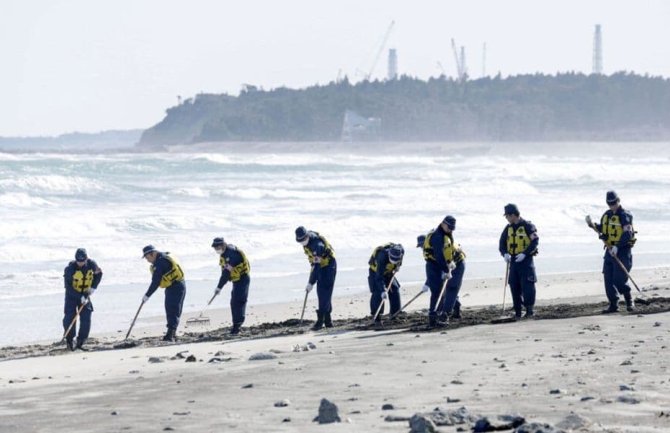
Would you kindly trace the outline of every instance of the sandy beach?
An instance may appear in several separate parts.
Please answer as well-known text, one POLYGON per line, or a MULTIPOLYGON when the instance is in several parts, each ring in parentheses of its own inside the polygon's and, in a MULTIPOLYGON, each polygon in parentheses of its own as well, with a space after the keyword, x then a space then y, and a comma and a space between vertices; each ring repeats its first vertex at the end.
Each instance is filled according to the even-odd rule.
MULTIPOLYGON (((249 308, 249 326, 241 338, 231 339, 216 327, 227 320, 227 309, 208 311, 212 324, 208 329, 183 329, 180 343, 165 345, 158 341, 162 320, 143 324, 129 344, 121 345, 122 335, 99 336, 89 352, 65 352, 61 346, 37 345, 2 349, 0 367, 0 432, 232 431, 410 431, 408 418, 417 413, 428 413, 441 432, 470 431, 482 416, 501 426, 499 415, 522 415, 526 426, 533 422, 548 423, 560 431, 657 432, 670 431, 670 394, 668 390, 667 359, 670 322, 670 286, 667 282, 667 269, 654 269, 635 274, 644 287, 638 314, 599 315, 605 296, 540 300, 537 320, 492 325, 489 320, 500 315, 499 305, 474 307, 464 296, 464 318, 444 329, 429 330, 424 327, 426 300, 420 298, 398 323, 387 322, 384 330, 367 327, 367 295, 336 299, 336 328, 315 332, 286 319, 298 317, 301 305, 277 305, 249 308), (314 422, 322 397, 338 405, 341 422, 324 425, 314 422), (249 360, 260 353, 271 359, 249 360)), ((557 291, 576 289, 574 285, 601 286, 599 273, 544 277, 541 282, 557 291)), ((499 280, 470 282, 495 285, 499 280)))

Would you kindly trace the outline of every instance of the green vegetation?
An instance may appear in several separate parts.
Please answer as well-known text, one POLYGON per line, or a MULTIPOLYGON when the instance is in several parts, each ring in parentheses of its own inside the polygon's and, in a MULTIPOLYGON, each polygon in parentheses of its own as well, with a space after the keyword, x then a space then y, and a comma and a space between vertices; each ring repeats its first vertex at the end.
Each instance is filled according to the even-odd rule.
POLYGON ((340 141, 345 110, 352 110, 363 116, 381 118, 381 130, 377 139, 385 141, 511 141, 598 140, 670 140, 670 79, 622 73, 605 76, 568 73, 551 76, 538 74, 515 76, 504 79, 497 77, 459 82, 442 77, 425 81, 405 76, 395 81, 350 83, 346 79, 342 82, 296 90, 283 88, 265 91, 252 88, 244 91, 238 96, 201 94, 167 110, 167 115, 161 122, 144 132, 140 144, 147 146, 219 141, 340 141))

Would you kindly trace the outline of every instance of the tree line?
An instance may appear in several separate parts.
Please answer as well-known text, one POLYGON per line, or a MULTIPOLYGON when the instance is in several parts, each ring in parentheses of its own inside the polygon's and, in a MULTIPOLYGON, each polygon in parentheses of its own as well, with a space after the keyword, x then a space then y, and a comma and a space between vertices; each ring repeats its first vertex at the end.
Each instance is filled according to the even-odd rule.
POLYGON ((389 81, 365 81, 353 84, 346 80, 300 89, 278 88, 266 91, 249 86, 237 96, 225 94, 200 94, 168 109, 164 120, 143 132, 140 144, 149 146, 224 141, 338 141, 341 137, 344 112, 351 109, 362 116, 381 119, 381 126, 374 139, 382 141, 527 141, 606 140, 637 141, 670 139, 670 79, 623 72, 607 76, 566 73, 554 75, 534 74, 506 77, 499 76, 460 81, 442 76, 425 80, 405 76, 389 81))

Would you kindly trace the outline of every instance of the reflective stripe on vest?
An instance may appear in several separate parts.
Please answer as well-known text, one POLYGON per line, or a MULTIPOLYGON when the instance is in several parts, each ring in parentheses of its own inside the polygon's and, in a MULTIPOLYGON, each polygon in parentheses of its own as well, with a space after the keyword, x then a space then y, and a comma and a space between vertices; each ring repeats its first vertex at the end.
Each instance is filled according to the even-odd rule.
MULTIPOLYGON (((334 251, 332 247, 326 239, 317 232, 312 232, 319 238, 324 245, 325 249, 325 252, 321 259, 319 263, 321 268, 328 266, 331 258, 335 258, 334 251)), ((310 265, 314 265, 314 255, 312 251, 307 246, 303 247, 304 251, 307 256, 310 265)))
MULTIPOLYGON (((453 241, 453 235, 445 234, 444 239, 444 245, 443 254, 446 261, 449 262, 453 261, 457 263, 461 261, 466 257, 460 246, 453 241)), ((432 247, 430 243, 431 238, 435 231, 431 230, 426 236, 423 245, 423 255, 425 260, 437 261, 434 256, 432 247)))
POLYGON ((92 286, 93 281, 94 277, 94 271, 91 269, 87 269, 85 273, 78 269, 73 273, 72 280, 72 285, 75 291, 82 293, 89 291, 92 286))
MULTIPOLYGON (((396 244, 390 243, 384 245, 376 247, 373 252, 369 260, 369 265, 372 272, 376 273, 378 268, 377 263, 376 257, 379 252, 383 250, 388 250, 396 244)), ((385 276, 390 276, 396 273, 402 263, 402 260, 394 264, 389 260, 385 266, 383 274, 385 276)), ((388 252, 387 255, 388 258, 388 252)))
MULTIPOLYGON (((249 274, 250 270, 250 265, 248 261, 246 256, 243 251, 238 249, 232 245, 228 245, 226 249, 231 248, 236 251, 240 254, 242 258, 242 262, 235 266, 230 270, 230 279, 233 283, 239 281, 242 276, 249 274)), ((223 269, 229 264, 223 254, 220 257, 220 265, 223 269)))
POLYGON ((604 236, 606 242, 608 246, 612 246, 617 245, 623 235, 624 231, 628 230, 632 232, 628 246, 632 246, 636 243, 635 232, 631 224, 626 227, 622 226, 622 224, 619 215, 615 214, 610 217, 609 218, 606 212, 601 219, 601 232, 604 236))
MULTIPOLYGON (((159 287, 166 288, 172 285, 176 281, 183 281, 184 277, 184 274, 182 269, 175 259, 168 254, 164 252, 164 257, 166 257, 170 262, 172 266, 170 270, 164 274, 159 284, 159 287)), ((155 269, 154 265, 151 265, 150 271, 153 275, 155 269)))
POLYGON ((508 225, 507 232, 507 253, 514 255, 519 254, 525 251, 531 242, 524 225, 519 225, 515 231, 512 225, 508 225))

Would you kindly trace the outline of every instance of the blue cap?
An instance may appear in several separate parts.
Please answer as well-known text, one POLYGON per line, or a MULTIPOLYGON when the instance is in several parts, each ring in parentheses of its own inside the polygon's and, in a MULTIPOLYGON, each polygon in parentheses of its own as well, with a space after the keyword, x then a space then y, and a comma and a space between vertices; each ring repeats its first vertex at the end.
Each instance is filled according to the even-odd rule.
POLYGON ((223 237, 217 237, 215 238, 214 238, 211 246, 214 247, 221 246, 225 243, 223 237))
POLYGON ((512 204, 510 203, 504 206, 504 215, 520 215, 519 209, 518 208, 516 204, 512 204))
POLYGON ((447 226, 450 230, 455 230, 456 224, 456 219, 452 216, 451 215, 447 215, 443 220, 442 223, 446 224, 447 226))
POLYGON ((157 251, 154 246, 150 244, 150 245, 145 246, 143 249, 143 254, 142 258, 146 257, 147 254, 157 251))
POLYGON ((619 201, 619 197, 617 193, 615 191, 611 190, 606 193, 606 200, 607 204, 614 204, 618 202, 619 201))
POLYGON ((417 237, 417 243, 416 247, 422 247, 425 241, 426 236, 425 235, 421 235, 417 237))
POLYGON ((404 250, 401 244, 397 244, 392 246, 389 250, 389 257, 392 261, 397 262, 401 260, 404 254, 404 250))
POLYGON ((298 242, 299 242, 303 240, 308 234, 307 231, 304 226, 300 226, 295 230, 296 240, 298 242))
POLYGON ((84 261, 88 258, 86 249, 84 248, 78 248, 76 251, 75 256, 75 260, 78 261, 84 261))

